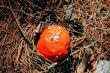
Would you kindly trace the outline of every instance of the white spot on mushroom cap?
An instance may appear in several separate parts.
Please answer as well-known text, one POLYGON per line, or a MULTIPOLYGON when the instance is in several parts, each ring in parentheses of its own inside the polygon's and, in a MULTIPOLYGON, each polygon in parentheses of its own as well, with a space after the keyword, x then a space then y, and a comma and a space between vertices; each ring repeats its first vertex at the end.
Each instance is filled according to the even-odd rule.
POLYGON ((58 58, 58 56, 55 57, 58 58))
POLYGON ((61 55, 61 52, 58 54, 61 55))
POLYGON ((55 28, 51 28, 51 26, 47 28, 50 30, 48 32, 52 35, 48 35, 44 38, 47 40, 50 40, 58 42, 60 38, 62 38, 67 34, 63 33, 62 29, 64 29, 60 26, 59 26, 55 28))

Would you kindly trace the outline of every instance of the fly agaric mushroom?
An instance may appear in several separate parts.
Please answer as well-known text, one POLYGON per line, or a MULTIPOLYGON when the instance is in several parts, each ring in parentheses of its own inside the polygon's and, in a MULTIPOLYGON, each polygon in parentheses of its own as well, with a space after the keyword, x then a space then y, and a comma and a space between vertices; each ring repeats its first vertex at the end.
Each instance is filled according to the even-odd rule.
POLYGON ((66 28, 63 27, 58 25, 54 25, 47 27, 42 33, 40 36, 40 40, 39 38, 36 48, 37 46, 37 49, 41 56, 42 56, 46 59, 52 62, 54 62, 62 58, 68 54, 68 50, 70 39, 70 37, 68 31, 67 32, 66 28))

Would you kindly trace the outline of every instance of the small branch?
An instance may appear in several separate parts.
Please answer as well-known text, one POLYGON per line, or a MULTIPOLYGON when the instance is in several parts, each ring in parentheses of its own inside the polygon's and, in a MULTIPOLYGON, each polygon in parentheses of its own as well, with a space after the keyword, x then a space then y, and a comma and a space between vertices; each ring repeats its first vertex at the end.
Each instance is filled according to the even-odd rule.
POLYGON ((86 36, 83 37, 77 40, 80 42, 74 44, 74 45, 71 46, 71 48, 73 48, 77 46, 77 45, 81 43, 85 40, 86 36))
POLYGON ((87 66, 88 61, 90 57, 90 54, 89 54, 85 52, 79 65, 77 69, 77 73, 84 73, 84 71, 87 66))
POLYGON ((60 1, 57 7, 55 8, 58 9, 63 1, 64 0, 60 0, 60 1))
POLYGON ((25 40, 25 41, 31 45, 32 45, 32 41, 31 41, 26 37, 25 33, 21 27, 19 22, 10 4, 10 9, 16 21, 17 25, 19 28, 21 34, 25 40))
POLYGON ((15 62, 16 63, 17 63, 20 57, 22 49, 23 49, 23 41, 21 41, 21 43, 19 45, 17 55, 15 62))
POLYGON ((48 68, 48 70, 52 68, 52 67, 56 67, 54 66, 58 64, 57 62, 54 63, 52 63, 48 68))
POLYGON ((40 29, 42 25, 42 22, 40 22, 36 29, 35 29, 33 33, 34 33, 34 36, 36 36, 36 33, 40 33, 40 29))
POLYGON ((1 42, 0 43, 1 43, 0 46, 4 46, 12 44, 12 43, 16 41, 14 39, 13 41, 3 42, 5 43, 1 42))
POLYGON ((43 9, 42 8, 34 4, 27 0, 24 0, 24 1, 29 3, 30 5, 34 7, 38 7, 39 9, 43 9))
POLYGON ((110 29, 108 28, 102 28, 96 27, 96 29, 99 29, 105 31, 110 32, 110 29))
POLYGON ((13 9, 10 7, 8 7, 0 5, 0 7, 8 9, 12 10, 11 9, 14 11, 20 12, 27 15, 28 16, 34 17, 34 15, 30 14, 27 13, 22 10, 19 10, 13 9))
POLYGON ((90 47, 96 43, 99 39, 89 45, 82 48, 70 54, 72 55, 84 49, 86 49, 90 47))

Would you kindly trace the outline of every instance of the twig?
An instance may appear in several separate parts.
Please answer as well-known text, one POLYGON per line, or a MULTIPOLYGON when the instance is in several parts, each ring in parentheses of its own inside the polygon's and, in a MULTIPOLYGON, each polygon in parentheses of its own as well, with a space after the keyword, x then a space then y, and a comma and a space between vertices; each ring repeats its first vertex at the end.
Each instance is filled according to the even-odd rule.
POLYGON ((108 28, 102 28, 96 27, 96 29, 99 29, 105 31, 110 32, 110 29, 108 28))
POLYGON ((60 0, 60 1, 57 7, 55 8, 58 9, 59 8, 63 0, 60 0))
POLYGON ((84 73, 84 71, 87 65, 87 63, 90 57, 90 54, 89 54, 85 52, 81 61, 77 69, 77 73, 84 73))
POLYGON ((72 55, 84 49, 86 49, 90 47, 96 43, 99 39, 89 45, 82 48, 70 54, 72 55))
POLYGON ((23 42, 22 40, 18 48, 18 52, 15 63, 17 63, 21 54, 21 50, 23 49, 23 42))
POLYGON ((31 6, 38 7, 39 9, 43 9, 42 8, 34 4, 27 0, 24 0, 24 1, 29 3, 31 6))
POLYGON ((85 34, 80 32, 79 32, 74 29, 71 29, 70 31, 78 33, 82 35, 85 34))
POLYGON ((28 16, 34 17, 34 15, 30 14, 27 13, 22 10, 19 10, 13 9, 10 7, 8 7, 0 5, 0 7, 8 9, 12 10, 11 9, 14 11, 20 12, 27 15, 28 16))
POLYGON ((1 43, 0 46, 5 46, 10 44, 16 41, 14 40, 12 41, 10 41, 3 43, 0 42, 1 43))
POLYGON ((71 48, 72 48, 83 42, 85 40, 86 36, 83 37, 77 40, 79 41, 79 42, 71 46, 71 48))
POLYGON ((59 63, 56 62, 54 63, 52 63, 48 68, 48 70, 52 68, 53 67, 59 63))
POLYGON ((26 37, 25 33, 21 27, 19 22, 10 4, 10 9, 16 21, 17 25, 19 28, 21 34, 25 40, 25 41, 31 45, 32 45, 32 41, 31 41, 26 37))
POLYGON ((36 29, 35 29, 33 33, 34 33, 34 37, 35 36, 37 35, 35 34, 40 32, 41 25, 42 27, 42 22, 40 22, 36 29))

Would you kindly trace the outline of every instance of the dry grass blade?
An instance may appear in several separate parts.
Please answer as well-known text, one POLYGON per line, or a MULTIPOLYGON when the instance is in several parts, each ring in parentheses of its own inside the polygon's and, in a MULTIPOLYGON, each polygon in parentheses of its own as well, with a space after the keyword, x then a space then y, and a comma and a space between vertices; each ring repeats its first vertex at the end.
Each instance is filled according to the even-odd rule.
MULTIPOLYGON (((78 42, 74 44, 71 45, 71 48, 73 48, 77 46, 77 45, 81 43, 85 40, 86 36, 83 37, 76 40, 78 41, 78 42)), ((72 43, 74 43, 73 41, 72 43)))
POLYGON ((29 4, 35 7, 38 7, 40 9, 42 8, 34 4, 27 0, 23 0, 25 1, 29 3, 31 3, 29 4))
POLYGON ((28 44, 32 46, 32 41, 31 41, 26 37, 25 33, 21 27, 19 22, 10 4, 10 9, 16 21, 17 25, 18 26, 23 37, 26 41, 28 44))
POLYGON ((82 48, 76 51, 71 53, 71 55, 76 54, 74 53, 80 52, 80 51, 88 48, 94 45, 99 39, 89 45, 82 48))
POLYGON ((44 72, 40 72, 37 70, 33 70, 32 73, 42 73, 44 72))
POLYGON ((50 69, 59 63, 56 62, 54 63, 53 63, 47 68, 50 69))
POLYGON ((55 8, 58 9, 59 8, 63 0, 60 0, 60 1, 57 7, 55 8))
POLYGON ((84 53, 84 54, 80 63, 78 66, 77 71, 77 73, 84 73, 84 71, 87 65, 88 61, 90 57, 90 54, 84 53))
POLYGON ((34 37, 35 35, 35 34, 40 32, 40 29, 42 25, 42 23, 39 23, 39 24, 35 30, 34 31, 34 37))
POLYGON ((17 55, 15 63, 17 63, 20 57, 22 49, 23 49, 23 41, 22 41, 19 46, 18 49, 17 55))
POLYGON ((20 12, 27 15, 27 16, 34 17, 32 14, 29 14, 22 10, 19 10, 13 9, 12 8, 1 5, 0 6, 0 7, 8 9, 12 9, 14 11, 19 12, 20 12))

